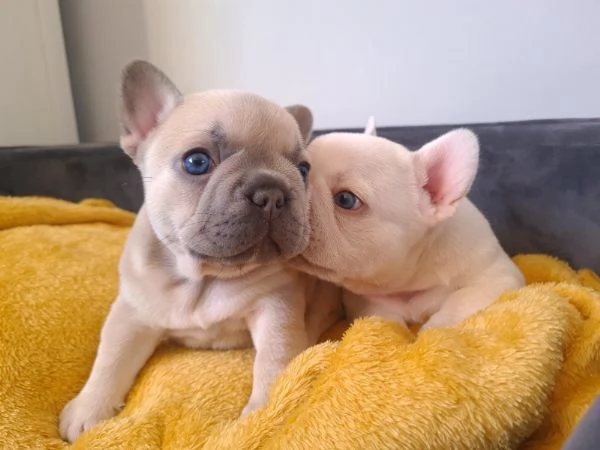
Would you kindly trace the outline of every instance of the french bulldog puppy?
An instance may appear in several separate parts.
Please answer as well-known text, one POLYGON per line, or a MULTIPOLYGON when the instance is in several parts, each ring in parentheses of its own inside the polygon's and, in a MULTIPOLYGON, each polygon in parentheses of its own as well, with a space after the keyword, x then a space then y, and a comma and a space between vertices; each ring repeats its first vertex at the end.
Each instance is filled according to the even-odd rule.
POLYGON ((401 145, 377 136, 374 121, 371 117, 364 133, 333 133, 318 137, 307 148, 312 168, 309 177, 311 240, 303 255, 292 260, 295 267, 342 286, 350 292, 343 299, 349 318, 374 315, 405 324, 413 323, 422 324, 421 330, 437 327, 451 327, 491 304, 502 292, 524 286, 524 277, 501 247, 485 217, 466 197, 476 175, 479 156, 478 138, 467 129, 454 130, 430 142, 417 151, 411 152, 401 145))
POLYGON ((270 386, 292 358, 317 341, 320 334, 336 320, 341 309, 340 289, 289 268, 283 263, 303 251, 309 242, 308 205, 305 180, 310 167, 305 158, 305 144, 312 131, 312 115, 306 107, 297 105, 286 110, 254 94, 220 89, 183 97, 167 76, 149 63, 137 60, 124 68, 121 91, 123 128, 121 146, 137 165, 145 181, 145 200, 128 238, 120 262, 120 290, 103 326, 98 351, 89 378, 79 395, 65 406, 60 417, 60 436, 71 442, 95 424, 114 415, 120 409, 137 375, 162 339, 173 339, 188 347, 220 350, 254 346, 256 350, 251 397, 241 415, 247 414, 266 403, 270 386))

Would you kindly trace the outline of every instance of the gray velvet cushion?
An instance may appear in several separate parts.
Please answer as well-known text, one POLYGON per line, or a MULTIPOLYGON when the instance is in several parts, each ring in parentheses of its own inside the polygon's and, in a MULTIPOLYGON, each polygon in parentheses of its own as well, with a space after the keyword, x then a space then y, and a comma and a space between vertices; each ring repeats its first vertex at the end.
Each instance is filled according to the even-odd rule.
POLYGON ((0 195, 25 196, 37 195, 54 197, 74 201, 92 197, 106 198, 123 208, 137 212, 143 200, 143 194, 139 172, 132 162, 116 144, 105 145, 87 144, 67 147, 38 147, 0 148, 0 195))
POLYGON ((563 450, 590 450, 600 448, 600 399, 598 396, 592 405, 580 421, 570 437, 568 438, 563 447, 563 450))
MULTIPOLYGON (((503 246, 510 254, 539 252, 555 255, 579 267, 589 267, 600 273, 600 119, 562 120, 469 125, 479 136, 482 147, 480 169, 470 197, 489 219, 503 246)), ((47 195, 76 201, 88 197, 105 197, 124 208, 136 211, 142 202, 142 186, 138 172, 129 159, 115 146, 90 145, 65 148, 32 148, 0 149, 0 195, 47 195)), ((456 126, 381 127, 379 134, 414 149, 456 126)))

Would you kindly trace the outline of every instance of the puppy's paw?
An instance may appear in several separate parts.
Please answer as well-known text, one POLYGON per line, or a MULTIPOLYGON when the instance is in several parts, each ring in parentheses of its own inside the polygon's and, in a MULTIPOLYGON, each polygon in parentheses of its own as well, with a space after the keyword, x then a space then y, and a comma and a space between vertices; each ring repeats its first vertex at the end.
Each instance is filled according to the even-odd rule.
POLYGON ((59 428, 62 439, 72 443, 83 433, 87 431, 100 422, 112 417, 118 412, 122 405, 118 404, 114 405, 104 399, 100 399, 80 394, 66 405, 59 417, 59 428))
POLYGON ((263 401, 259 401, 250 399, 248 403, 244 408, 240 416, 242 418, 247 416, 258 409, 262 407, 267 402, 263 401))
POLYGON ((439 316, 433 315, 428 321, 423 324, 419 330, 419 334, 420 334, 430 329, 436 329, 451 328, 457 325, 461 321, 454 320, 454 318, 447 316, 439 316))

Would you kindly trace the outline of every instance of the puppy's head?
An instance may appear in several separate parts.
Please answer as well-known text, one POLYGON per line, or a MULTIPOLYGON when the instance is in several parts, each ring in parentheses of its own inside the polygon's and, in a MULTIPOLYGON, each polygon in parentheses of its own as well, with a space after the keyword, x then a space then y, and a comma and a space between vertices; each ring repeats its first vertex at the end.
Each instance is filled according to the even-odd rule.
POLYGON ((312 168, 309 176, 311 241, 302 256, 293 260, 294 264, 323 278, 349 286, 380 286, 389 283, 390 272, 397 269, 414 248, 425 239, 434 228, 453 215, 458 203, 468 192, 475 176, 478 163, 478 141, 473 133, 464 129, 452 131, 427 144, 414 153, 399 144, 376 136, 374 122, 370 120, 364 134, 335 133, 318 137, 309 145, 308 154, 312 168))
POLYGON ((305 143, 312 130, 312 115, 306 107, 296 106, 285 109, 259 96, 237 91, 210 91, 184 97, 164 74, 147 62, 137 61, 125 67, 122 80, 121 98, 123 129, 121 145, 138 166, 144 179, 145 207, 154 231, 158 238, 177 254, 183 254, 224 275, 229 271, 240 273, 246 267, 288 259, 304 250, 308 242, 307 201, 305 179, 309 167, 305 160, 305 143))

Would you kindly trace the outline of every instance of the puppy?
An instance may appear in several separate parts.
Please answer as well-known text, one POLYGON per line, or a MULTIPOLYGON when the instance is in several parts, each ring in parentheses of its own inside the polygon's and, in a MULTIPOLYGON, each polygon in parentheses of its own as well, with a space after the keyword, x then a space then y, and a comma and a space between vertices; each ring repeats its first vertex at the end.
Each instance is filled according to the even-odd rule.
POLYGON ((161 71, 145 61, 132 62, 123 72, 121 94, 124 129, 120 145, 133 159, 144 178, 145 202, 130 233, 120 261, 120 290, 102 329, 98 351, 89 379, 77 397, 67 404, 60 417, 60 436, 71 442, 95 424, 114 415, 122 405, 137 375, 163 338, 173 339, 189 347, 220 350, 256 346, 252 393, 242 416, 265 404, 271 384, 292 358, 315 342, 323 330, 335 321, 342 305, 338 289, 288 268, 282 263, 303 251, 308 243, 308 205, 305 181, 309 166, 305 159, 305 142, 311 134, 312 114, 303 105, 284 109, 258 96, 238 91, 211 91, 184 97, 161 71))
POLYGON ((521 287, 525 283, 522 274, 503 250, 484 216, 466 197, 477 172, 479 153, 478 138, 466 129, 453 130, 413 152, 400 145, 377 136, 372 117, 363 134, 333 133, 316 138, 309 146, 308 151, 312 169, 309 176, 312 236, 308 248, 292 263, 302 270, 338 284, 351 292, 343 299, 350 319, 361 316, 376 315, 404 324, 414 323, 423 324, 422 330, 434 327, 451 327, 491 304, 504 291, 521 287))

